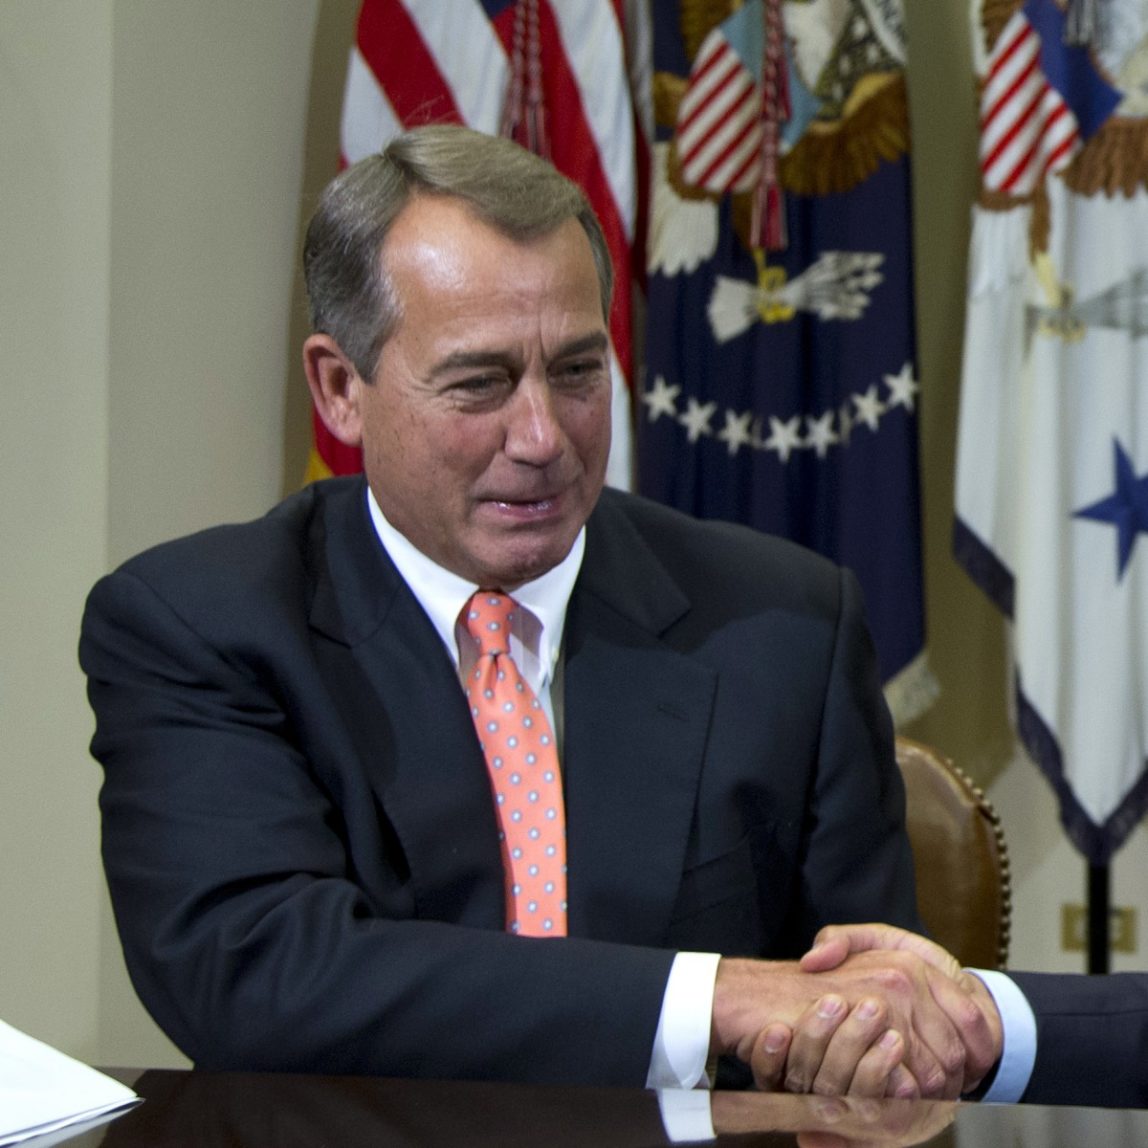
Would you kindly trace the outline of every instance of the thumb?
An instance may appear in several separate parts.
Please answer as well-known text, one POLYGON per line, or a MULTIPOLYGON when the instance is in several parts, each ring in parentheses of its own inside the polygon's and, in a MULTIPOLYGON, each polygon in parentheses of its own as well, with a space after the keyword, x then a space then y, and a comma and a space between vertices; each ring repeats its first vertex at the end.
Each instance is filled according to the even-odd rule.
POLYGON ((801 959, 800 966, 803 972, 823 972, 838 967, 849 955, 865 951, 899 949, 913 952, 924 961, 937 967, 946 967, 951 958, 943 949, 924 938, 896 927, 877 923, 826 926, 819 931, 811 948, 801 959))

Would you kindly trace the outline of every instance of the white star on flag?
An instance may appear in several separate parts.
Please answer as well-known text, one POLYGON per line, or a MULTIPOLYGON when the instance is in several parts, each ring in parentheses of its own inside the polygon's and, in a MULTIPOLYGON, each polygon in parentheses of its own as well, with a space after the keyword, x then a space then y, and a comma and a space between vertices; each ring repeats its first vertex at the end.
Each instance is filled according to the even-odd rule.
POLYGON ((775 450, 778 454, 780 461, 787 462, 792 451, 801 447, 800 422, 800 417, 796 416, 784 422, 772 415, 770 420, 771 434, 764 444, 766 450, 775 450))
POLYGON ((815 450, 818 458, 825 458, 828 452, 829 447, 837 443, 839 438, 832 425, 835 411, 829 410, 818 417, 806 416, 807 432, 805 445, 815 450))
POLYGON ((712 401, 704 404, 699 404, 697 400, 691 397, 688 401, 688 407, 686 412, 678 417, 678 421, 687 429, 687 435, 689 443, 696 443, 701 435, 712 436, 713 432, 709 424, 717 407, 717 403, 712 401))
POLYGON ((915 397, 920 389, 919 383, 915 380, 911 363, 906 362, 898 374, 882 376, 889 389, 888 409, 897 406, 902 406, 911 412, 915 407, 915 397))
POLYGON ((677 417, 676 399, 682 389, 680 385, 668 385, 662 375, 657 375, 653 387, 641 395, 641 400, 648 408, 650 422, 654 422, 663 414, 672 417, 677 417))
POLYGON ((886 409, 877 394, 877 386, 875 384, 870 386, 864 394, 856 394, 852 396, 852 400, 856 407, 856 421, 864 423, 874 432, 878 431, 879 422, 886 409))
POLYGON ((726 442, 730 456, 736 455, 741 447, 751 445, 753 441, 753 436, 751 428, 752 412, 745 412, 740 415, 728 407, 725 412, 725 426, 717 435, 718 440, 726 442))

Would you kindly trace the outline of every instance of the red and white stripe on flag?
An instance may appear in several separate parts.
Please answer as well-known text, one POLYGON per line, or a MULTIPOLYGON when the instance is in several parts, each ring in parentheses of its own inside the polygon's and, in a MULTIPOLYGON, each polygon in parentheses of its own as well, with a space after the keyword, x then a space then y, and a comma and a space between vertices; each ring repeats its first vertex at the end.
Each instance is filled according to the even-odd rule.
POLYGON ((754 77, 719 28, 712 31, 703 43, 692 66, 687 88, 681 101, 676 129, 679 160, 683 179, 691 186, 716 194, 747 190, 753 187, 758 178, 762 143, 761 97, 754 77))
POLYGON ((1081 145, 1077 118, 1040 68, 1041 39, 1022 12, 1018 9, 999 36, 989 56, 980 103, 980 165, 983 184, 988 190, 1022 197, 1031 193, 1045 175, 1055 173, 1067 166, 1081 145))
MULTIPOLYGON (((618 279, 609 322, 614 358, 613 440, 608 479, 615 486, 631 486, 632 450, 630 390, 633 368, 632 287, 642 285, 649 132, 652 124, 648 86, 651 64, 651 37, 644 0, 537 0, 538 27, 550 157, 557 168, 582 186, 603 226, 618 279)), ((458 122, 495 135, 499 131, 511 73, 515 2, 483 4, 480 0, 363 0, 347 75, 341 129, 341 159, 345 165, 378 151, 401 130, 428 122, 458 122)), ((315 417, 315 445, 309 477, 360 470, 359 454, 338 444, 315 417)))

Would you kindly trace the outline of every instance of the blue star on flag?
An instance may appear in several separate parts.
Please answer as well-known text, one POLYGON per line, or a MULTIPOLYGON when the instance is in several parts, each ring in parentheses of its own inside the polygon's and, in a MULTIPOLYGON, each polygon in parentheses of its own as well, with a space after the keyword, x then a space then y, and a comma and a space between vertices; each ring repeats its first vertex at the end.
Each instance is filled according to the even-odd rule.
POLYGON ((1131 459, 1118 440, 1114 439, 1115 455, 1115 491, 1111 495, 1075 512, 1074 517, 1110 523, 1118 529, 1118 580, 1122 579, 1138 532, 1148 533, 1148 474, 1136 478, 1131 459))

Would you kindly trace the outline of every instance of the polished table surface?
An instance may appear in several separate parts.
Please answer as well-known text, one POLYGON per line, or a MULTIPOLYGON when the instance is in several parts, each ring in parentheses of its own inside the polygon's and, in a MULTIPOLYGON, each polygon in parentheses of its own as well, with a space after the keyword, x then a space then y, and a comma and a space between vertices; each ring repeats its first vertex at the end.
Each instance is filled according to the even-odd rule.
MULTIPOLYGON (((105 1124, 62 1141, 69 1148, 362 1148, 418 1148, 447 1145, 509 1148, 587 1146, 594 1148, 638 1148, 668 1144, 656 1093, 636 1090, 244 1073, 108 1069, 143 1097, 143 1103, 105 1124)), ((812 1097, 721 1092, 711 1096, 716 1145, 801 1145, 805 1148, 923 1144, 983 1148, 1148 1146, 1148 1111, 1133 1111, 892 1101, 855 1104, 812 1097)))

